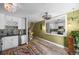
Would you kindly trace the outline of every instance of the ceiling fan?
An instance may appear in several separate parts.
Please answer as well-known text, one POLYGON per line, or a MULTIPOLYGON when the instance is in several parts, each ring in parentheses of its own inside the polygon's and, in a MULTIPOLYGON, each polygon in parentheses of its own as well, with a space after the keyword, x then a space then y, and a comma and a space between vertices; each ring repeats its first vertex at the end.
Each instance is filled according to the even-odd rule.
POLYGON ((48 14, 48 12, 45 12, 43 16, 41 17, 46 20, 50 20, 52 18, 51 15, 48 14))

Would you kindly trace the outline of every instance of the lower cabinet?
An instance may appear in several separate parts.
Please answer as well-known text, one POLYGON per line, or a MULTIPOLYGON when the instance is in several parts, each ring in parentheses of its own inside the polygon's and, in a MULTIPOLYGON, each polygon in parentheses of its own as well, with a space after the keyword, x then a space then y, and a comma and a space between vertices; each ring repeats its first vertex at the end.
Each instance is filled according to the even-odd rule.
POLYGON ((2 44, 3 42, 2 49, 3 50, 5 50, 19 46, 18 45, 18 36, 12 36, 10 37, 6 37, 2 38, 2 44))
POLYGON ((28 42, 28 40, 27 35, 22 35, 21 38, 21 44, 29 43, 28 42))

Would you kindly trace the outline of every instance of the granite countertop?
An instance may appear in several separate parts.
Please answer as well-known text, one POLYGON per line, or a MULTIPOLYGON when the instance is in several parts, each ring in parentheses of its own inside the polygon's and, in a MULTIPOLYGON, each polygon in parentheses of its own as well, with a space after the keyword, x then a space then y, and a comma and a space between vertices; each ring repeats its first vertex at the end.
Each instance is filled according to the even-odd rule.
MULTIPOLYGON (((10 35, 4 34, 6 35, 0 35, 1 38, 5 37, 14 36, 20 36, 18 34, 14 34, 10 35)), ((20 34, 23 35, 27 35, 25 34, 20 34)))

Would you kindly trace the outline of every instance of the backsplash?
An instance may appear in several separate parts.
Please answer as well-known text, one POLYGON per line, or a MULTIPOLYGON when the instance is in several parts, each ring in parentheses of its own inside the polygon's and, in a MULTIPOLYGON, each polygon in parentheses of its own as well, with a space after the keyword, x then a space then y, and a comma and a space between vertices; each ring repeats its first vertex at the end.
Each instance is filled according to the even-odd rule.
POLYGON ((26 30, 24 29, 0 29, 0 37, 11 36, 22 35, 26 35, 26 30))

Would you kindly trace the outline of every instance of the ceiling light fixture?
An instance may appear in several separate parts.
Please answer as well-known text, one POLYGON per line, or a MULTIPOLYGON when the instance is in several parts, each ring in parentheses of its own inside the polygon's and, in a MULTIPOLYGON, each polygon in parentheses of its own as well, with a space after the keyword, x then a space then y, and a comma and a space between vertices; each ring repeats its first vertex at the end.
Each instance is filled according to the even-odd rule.
POLYGON ((15 3, 4 3, 4 9, 9 12, 12 12, 16 11, 17 4, 15 3))
POLYGON ((48 15, 48 12, 44 12, 46 13, 41 17, 44 19, 48 20, 52 18, 51 15, 48 15))

